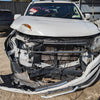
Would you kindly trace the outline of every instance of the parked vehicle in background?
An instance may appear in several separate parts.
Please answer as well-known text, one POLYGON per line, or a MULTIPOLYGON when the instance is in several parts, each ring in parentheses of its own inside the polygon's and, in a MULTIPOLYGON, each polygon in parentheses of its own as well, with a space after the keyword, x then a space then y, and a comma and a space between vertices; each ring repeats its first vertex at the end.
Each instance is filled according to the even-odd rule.
POLYGON ((6 9, 0 9, 0 31, 7 31, 11 30, 10 26, 12 23, 14 19, 14 15, 10 10, 6 9))

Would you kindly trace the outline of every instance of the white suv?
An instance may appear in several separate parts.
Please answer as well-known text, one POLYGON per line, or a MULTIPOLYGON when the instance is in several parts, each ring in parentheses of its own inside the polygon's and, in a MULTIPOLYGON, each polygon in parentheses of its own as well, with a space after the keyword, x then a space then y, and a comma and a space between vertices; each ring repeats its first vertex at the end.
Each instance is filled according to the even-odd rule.
MULTIPOLYGON (((11 62, 11 66, 13 74, 14 83, 15 83, 20 86, 24 86, 28 88, 30 87, 35 94, 41 93, 45 93, 46 95, 41 97, 48 98, 69 93, 76 91, 77 89, 81 89, 89 86, 93 84, 97 79, 100 73, 100 39, 100 32, 96 26, 92 23, 86 20, 83 15, 79 9, 74 3, 63 1, 53 1, 55 2, 47 1, 37 1, 39 2, 34 2, 30 3, 24 15, 16 19, 11 26, 13 30, 6 40, 5 43, 5 49, 8 56, 11 62), (64 92, 49 96, 47 95, 60 91, 64 91, 64 92)), ((89 18, 89 16, 86 17, 89 18)))

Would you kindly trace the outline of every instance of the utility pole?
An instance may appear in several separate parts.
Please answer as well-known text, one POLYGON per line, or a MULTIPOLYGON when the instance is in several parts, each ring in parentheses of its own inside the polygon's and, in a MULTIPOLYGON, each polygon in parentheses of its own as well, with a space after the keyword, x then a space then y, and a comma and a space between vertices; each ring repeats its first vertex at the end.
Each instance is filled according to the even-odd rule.
POLYGON ((79 7, 81 11, 81 8, 82 0, 79 0, 79 7))
POLYGON ((94 22, 94 0, 92 0, 92 22, 94 22))

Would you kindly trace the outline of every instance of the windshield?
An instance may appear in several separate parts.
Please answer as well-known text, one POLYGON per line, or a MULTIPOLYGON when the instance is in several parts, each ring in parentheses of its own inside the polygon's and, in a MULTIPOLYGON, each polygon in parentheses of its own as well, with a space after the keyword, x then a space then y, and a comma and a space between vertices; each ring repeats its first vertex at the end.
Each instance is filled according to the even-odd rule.
POLYGON ((34 3, 36 4, 31 4, 27 12, 26 11, 26 16, 35 16, 50 17, 63 18, 78 19, 82 19, 81 15, 77 8, 74 4, 70 3, 34 3))

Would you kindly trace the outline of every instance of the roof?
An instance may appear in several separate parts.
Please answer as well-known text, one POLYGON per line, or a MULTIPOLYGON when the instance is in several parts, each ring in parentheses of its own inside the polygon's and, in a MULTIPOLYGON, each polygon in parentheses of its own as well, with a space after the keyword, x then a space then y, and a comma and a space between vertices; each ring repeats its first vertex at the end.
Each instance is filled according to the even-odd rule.
POLYGON ((7 9, 0 9, 0 11, 7 11, 11 12, 11 10, 7 9))
POLYGON ((38 1, 34 1, 31 3, 35 3, 33 2, 38 3, 72 3, 74 2, 63 0, 48 0, 40 1, 36 0, 38 1))

